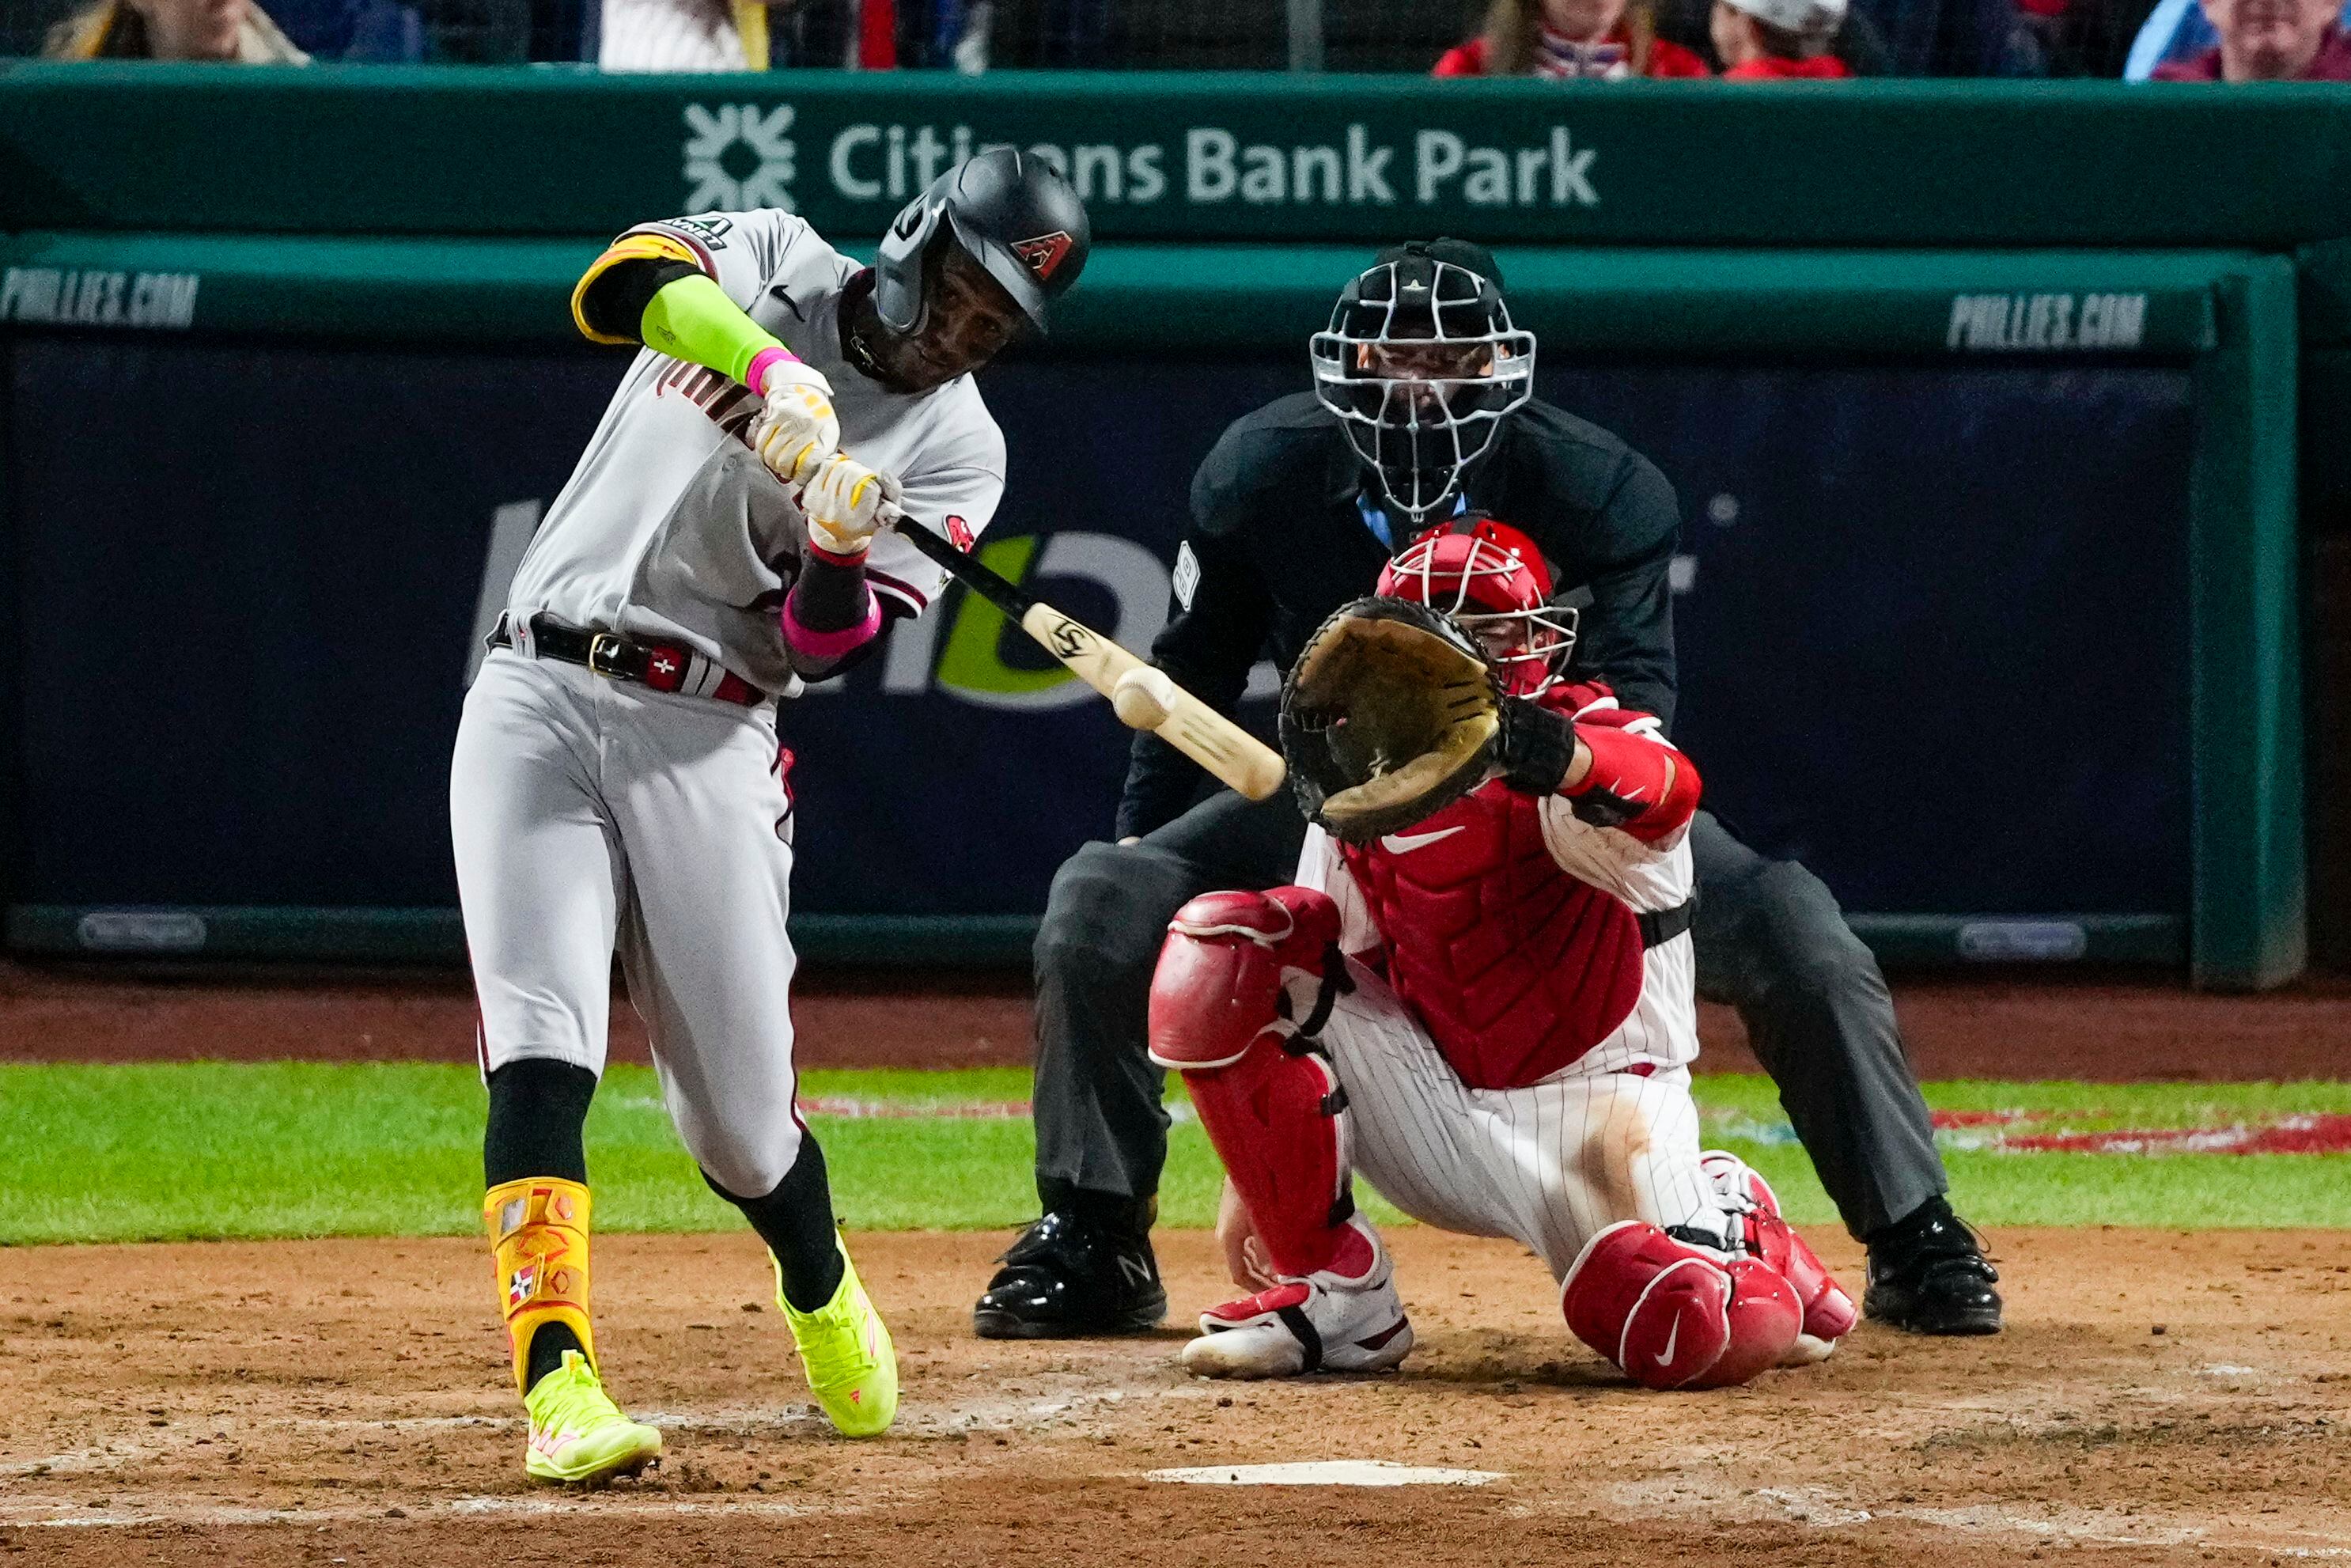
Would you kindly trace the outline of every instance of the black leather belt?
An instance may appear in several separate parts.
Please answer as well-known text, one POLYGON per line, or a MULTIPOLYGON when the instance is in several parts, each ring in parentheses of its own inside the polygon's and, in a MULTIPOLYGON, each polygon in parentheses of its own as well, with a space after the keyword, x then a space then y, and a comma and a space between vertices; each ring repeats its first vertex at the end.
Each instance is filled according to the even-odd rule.
POLYGON ((1697 900, 1693 897, 1671 908, 1660 911, 1636 913, 1645 949, 1656 947, 1688 932, 1693 925, 1697 900))
MULTIPOLYGON (((698 664, 707 670, 710 663, 684 643, 643 642, 616 632, 568 626, 543 612, 532 615, 528 622, 531 647, 537 656, 583 666, 598 674, 673 693, 686 690, 698 664)), ((714 687, 701 695, 741 706, 756 706, 766 695, 731 672, 723 672, 714 687)), ((507 619, 503 615, 488 641, 491 647, 515 648, 507 619)))

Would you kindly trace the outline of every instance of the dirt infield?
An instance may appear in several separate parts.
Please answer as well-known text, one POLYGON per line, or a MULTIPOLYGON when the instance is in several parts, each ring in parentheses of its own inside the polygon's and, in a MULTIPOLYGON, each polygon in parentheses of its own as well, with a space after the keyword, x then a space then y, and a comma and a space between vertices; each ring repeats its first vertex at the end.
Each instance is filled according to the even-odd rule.
MULTIPOLYGON (((2007 1233, 2012 1327, 1996 1340, 1925 1342, 1865 1326, 1833 1362, 1725 1394, 1654 1396, 1628 1387, 1567 1338, 1538 1266, 1509 1248, 1416 1230, 1397 1237, 1400 1278, 1423 1342, 1397 1376, 1242 1386, 1190 1381, 1170 1364, 1179 1336, 1078 1344, 991 1345, 968 1337, 966 1313, 999 1237, 905 1235, 862 1238, 862 1267, 897 1328, 907 1379, 899 1431, 868 1445, 832 1438, 810 1412, 749 1238, 608 1238, 599 1253, 603 1354, 619 1393, 667 1432, 669 1458, 649 1479, 584 1498, 528 1488, 480 1247, 460 1242, 316 1242, 0 1251, 0 1562, 83 1568, 141 1563, 482 1568, 483 1563, 1283 1563, 1334 1558, 1501 1565, 1686 1561, 1964 1568, 2066 1550, 2102 1565, 2350 1555, 2351 1247, 2340 1234, 2007 1233), (1384 1490, 1179 1485, 1149 1478, 1160 1469, 1364 1458, 1483 1472, 1487 1484, 1384 1490)), ((1217 1294, 1205 1236, 1166 1238, 1171 1296, 1186 1312, 1217 1294)), ((1813 1237, 1849 1278, 1858 1260, 1841 1235, 1813 1237)))
MULTIPOLYGON (((2017 977, 1974 976, 1896 982, 1897 1005, 1913 1057, 1923 1078, 2231 1081, 2351 1077, 2351 984, 2321 982, 2267 997, 2200 996, 2157 980, 2034 974, 2017 977)), ((315 977, 143 980, 110 971, 0 967, 0 1061, 313 1060, 470 1060, 475 1026, 471 994, 462 975, 434 973, 322 981, 315 977)), ((803 1066, 951 1066, 1027 1062, 1030 1040, 1027 976, 999 972, 933 974, 807 974, 795 996, 803 1066)), ((1729 1009, 1702 1008, 1707 1071, 1757 1071, 1738 1019, 1729 1009)), ((643 1030, 631 1008, 613 1007, 613 1056, 620 1061, 646 1061, 643 1030)))

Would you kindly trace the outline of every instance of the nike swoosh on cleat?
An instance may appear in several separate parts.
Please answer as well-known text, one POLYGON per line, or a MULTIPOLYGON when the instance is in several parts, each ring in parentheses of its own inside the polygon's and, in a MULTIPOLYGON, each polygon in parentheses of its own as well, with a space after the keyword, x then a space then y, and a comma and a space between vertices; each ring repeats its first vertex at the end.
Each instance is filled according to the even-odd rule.
POLYGON ((1406 1320, 1401 1319, 1377 1334, 1355 1342, 1359 1347, 1368 1350, 1377 1350, 1391 1341, 1406 1327, 1406 1320))
POLYGON ((1379 841, 1393 853, 1405 853, 1445 839, 1466 830, 1466 825, 1457 825, 1427 833, 1384 835, 1379 841))
POLYGON ((1678 1339, 1679 1319, 1678 1314, 1675 1320, 1667 1343, 1657 1361, 1657 1365, 1660 1370, 1669 1369, 1673 1363, 1678 1339))

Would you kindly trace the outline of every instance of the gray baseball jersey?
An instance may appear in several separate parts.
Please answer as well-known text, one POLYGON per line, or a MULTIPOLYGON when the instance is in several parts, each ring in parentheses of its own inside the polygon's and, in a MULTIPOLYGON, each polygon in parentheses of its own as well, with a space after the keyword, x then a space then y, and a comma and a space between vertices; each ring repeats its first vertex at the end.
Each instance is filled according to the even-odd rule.
MULTIPOLYGON (((806 526, 791 497, 743 442, 761 401, 726 375, 644 349, 638 355, 517 570, 507 600, 517 620, 542 610, 570 624, 682 643, 767 692, 797 693, 777 616, 799 562, 806 526)), ((841 351, 839 316, 843 287, 859 268, 796 214, 774 209, 679 218, 639 226, 688 245, 727 296, 831 383, 843 452, 902 482, 908 516, 967 546, 991 520, 1002 495, 1004 440, 969 375, 911 396, 891 391, 847 361, 841 351)), ((888 530, 874 538, 867 579, 890 610, 917 615, 944 587, 944 572, 888 530)))

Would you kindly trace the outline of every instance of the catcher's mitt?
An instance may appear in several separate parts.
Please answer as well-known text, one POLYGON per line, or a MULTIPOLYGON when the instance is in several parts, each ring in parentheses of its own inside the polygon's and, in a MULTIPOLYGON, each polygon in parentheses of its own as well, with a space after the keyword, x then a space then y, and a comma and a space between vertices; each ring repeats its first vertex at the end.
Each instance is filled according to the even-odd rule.
POLYGON ((1333 612, 1308 642, 1284 683, 1279 735, 1293 789, 1306 815, 1343 840, 1361 843, 1419 821, 1478 787, 1493 773, 1499 737, 1499 689, 1487 663, 1465 633, 1446 618, 1417 602, 1367 596, 1333 612))

